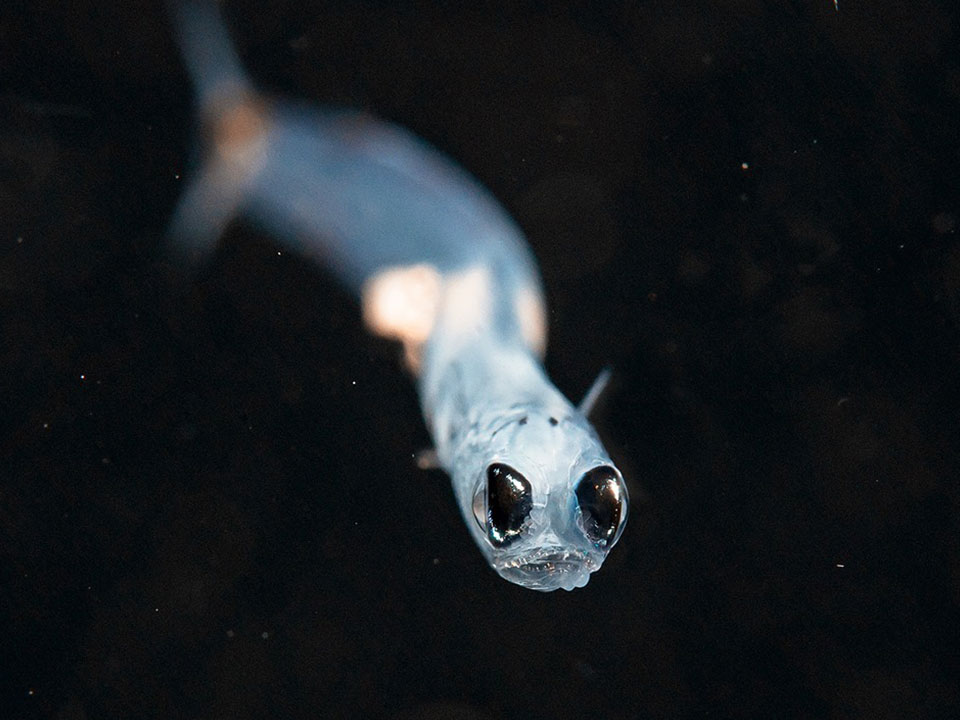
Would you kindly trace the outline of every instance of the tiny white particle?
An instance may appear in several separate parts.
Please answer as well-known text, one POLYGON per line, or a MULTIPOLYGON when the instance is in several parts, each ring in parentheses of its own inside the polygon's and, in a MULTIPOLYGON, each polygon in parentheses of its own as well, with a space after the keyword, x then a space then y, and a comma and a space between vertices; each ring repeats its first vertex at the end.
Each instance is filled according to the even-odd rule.
POLYGON ((354 386, 356 386, 356 381, 352 381, 351 384, 354 386))
POLYGON ((227 631, 226 632, 227 637, 232 638, 233 638, 235 634, 233 630, 232 629, 227 631))
POLYGON ((24 238, 22 236, 18 236, 16 240, 17 244, 21 244, 24 242, 24 238))
POLYGON ((277 256, 281 256, 281 251, 277 251, 277 256))
POLYGON ((838 563, 837 562, 836 567, 841 569, 845 568, 845 565, 843 564, 838 563))
POLYGON ((265 640, 269 638, 269 632, 265 632, 267 631, 261 633, 261 638, 265 640))
POLYGON ((81 374, 80 377, 81 380, 85 380, 86 378, 85 374, 81 374))
POLYGON ((745 162, 742 162, 741 165, 741 169, 746 170, 749 168, 749 163, 745 162))

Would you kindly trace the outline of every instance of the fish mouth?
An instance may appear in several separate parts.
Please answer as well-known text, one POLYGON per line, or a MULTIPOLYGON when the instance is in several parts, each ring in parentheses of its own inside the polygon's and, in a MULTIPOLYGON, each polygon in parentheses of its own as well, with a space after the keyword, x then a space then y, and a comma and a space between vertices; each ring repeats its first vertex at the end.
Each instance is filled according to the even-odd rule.
POLYGON ((544 548, 534 552, 511 556, 495 562, 494 567, 501 576, 509 581, 527 588, 546 592, 562 589, 569 590, 586 585, 592 572, 598 568, 597 564, 581 551, 562 548, 544 548))

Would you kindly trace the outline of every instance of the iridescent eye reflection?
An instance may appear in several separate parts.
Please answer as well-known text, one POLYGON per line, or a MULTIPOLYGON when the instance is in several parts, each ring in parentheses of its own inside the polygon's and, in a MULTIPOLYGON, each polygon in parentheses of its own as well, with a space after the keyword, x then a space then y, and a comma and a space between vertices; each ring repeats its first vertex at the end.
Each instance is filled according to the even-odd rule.
POLYGON ((533 505, 531 486, 528 480, 516 470, 506 464, 496 463, 487 467, 487 509, 488 531, 491 542, 498 547, 505 546, 517 538, 530 513, 533 505))
POLYGON ((609 466, 599 466, 585 473, 577 484, 576 495, 580 510, 579 522, 582 530, 591 541, 601 546, 610 545, 615 539, 622 520, 623 508, 623 497, 622 482, 616 470, 609 466))

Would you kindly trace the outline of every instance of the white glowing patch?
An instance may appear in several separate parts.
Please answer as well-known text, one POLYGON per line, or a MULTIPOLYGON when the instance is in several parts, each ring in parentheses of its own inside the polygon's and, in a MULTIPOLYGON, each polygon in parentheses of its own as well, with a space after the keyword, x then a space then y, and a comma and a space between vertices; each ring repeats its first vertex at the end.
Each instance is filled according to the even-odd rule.
POLYGON ((362 312, 364 321, 369 330, 378 335, 398 340, 403 344, 407 364, 415 373, 419 366, 419 356, 422 345, 428 338, 435 324, 441 296, 441 276, 434 266, 427 264, 419 264, 410 266, 388 268, 370 277, 364 284, 362 291, 362 312))
POLYGON ((481 328, 489 327, 492 322, 493 307, 490 275, 488 269, 480 265, 451 275, 444 279, 440 312, 445 332, 455 335, 465 335, 481 328))
POLYGON ((467 336, 472 332, 490 325, 493 305, 489 272, 485 267, 475 267, 443 277, 430 263, 408 266, 387 268, 370 277, 364 284, 362 291, 362 311, 364 322, 370 331, 381 336, 398 340, 403 344, 406 363, 414 373, 418 373, 423 345, 439 324, 450 337, 467 336))
POLYGON ((524 340, 532 351, 542 358, 545 354, 547 342, 547 326, 546 311, 541 295, 525 287, 516 294, 514 301, 514 311, 519 321, 524 340))

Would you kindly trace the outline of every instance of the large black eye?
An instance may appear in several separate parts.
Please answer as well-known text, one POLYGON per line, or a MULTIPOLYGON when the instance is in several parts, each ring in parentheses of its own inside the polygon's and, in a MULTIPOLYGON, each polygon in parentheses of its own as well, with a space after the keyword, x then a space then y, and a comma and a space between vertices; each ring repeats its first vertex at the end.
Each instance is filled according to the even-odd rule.
POLYGON ((488 529, 491 542, 497 546, 503 546, 515 539, 529 515, 532 508, 532 496, 530 484, 524 476, 508 465, 496 463, 487 467, 487 489, 488 529))
POLYGON ((624 501, 624 492, 622 482, 616 470, 609 466, 600 466, 590 470, 583 475, 576 487, 576 495, 581 512, 581 525, 584 532, 592 542, 607 546, 614 541, 623 517, 624 501))

